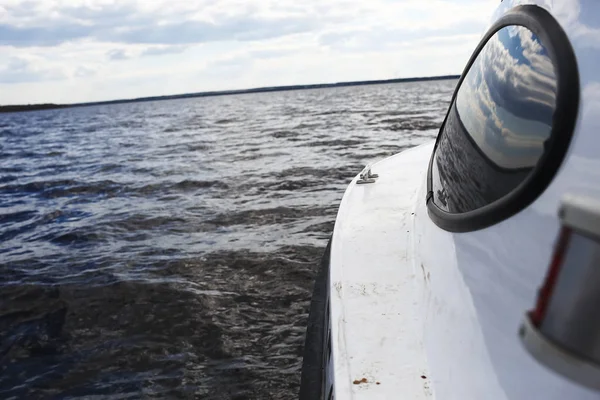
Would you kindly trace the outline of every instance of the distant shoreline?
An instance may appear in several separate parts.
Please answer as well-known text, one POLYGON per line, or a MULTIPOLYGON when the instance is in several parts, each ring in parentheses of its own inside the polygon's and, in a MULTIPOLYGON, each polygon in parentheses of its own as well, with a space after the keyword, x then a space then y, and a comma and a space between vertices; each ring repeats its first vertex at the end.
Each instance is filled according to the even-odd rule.
POLYGON ((336 83, 299 85, 264 87, 234 90, 201 92, 173 95, 145 97, 140 98, 69 104, 44 104, 14 105, 0 106, 0 113, 32 111, 79 107, 128 103, 193 98, 255 93, 285 91, 341 87, 398 83, 458 79, 461 75, 446 75, 444 76, 421 77, 363 81, 340 82, 336 83))

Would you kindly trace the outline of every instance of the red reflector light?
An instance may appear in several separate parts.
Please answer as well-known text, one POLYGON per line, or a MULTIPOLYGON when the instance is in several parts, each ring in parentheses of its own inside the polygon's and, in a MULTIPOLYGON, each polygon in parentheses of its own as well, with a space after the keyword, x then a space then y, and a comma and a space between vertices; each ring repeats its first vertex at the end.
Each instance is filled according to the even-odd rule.
POLYGON ((539 327, 544 317, 550 301, 551 295, 556 283, 563 261, 566 250, 568 246, 569 240, 571 233, 571 229, 564 227, 561 231, 558 240, 556 244, 554 253, 545 281, 538 294, 537 303, 535 309, 530 312, 531 321, 534 325, 539 327))
POLYGON ((526 314, 519 333, 525 348, 538 362, 559 374, 587 387, 600 390, 600 318, 598 318, 598 308, 600 304, 600 201, 579 196, 569 196, 564 199, 560 214, 562 228, 558 236, 551 261, 546 276, 540 289, 534 309, 526 314))

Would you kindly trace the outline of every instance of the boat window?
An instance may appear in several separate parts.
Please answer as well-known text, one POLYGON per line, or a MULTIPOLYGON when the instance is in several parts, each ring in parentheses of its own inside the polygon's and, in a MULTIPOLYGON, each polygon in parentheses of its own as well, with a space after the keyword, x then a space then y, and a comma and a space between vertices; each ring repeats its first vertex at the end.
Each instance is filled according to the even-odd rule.
POLYGON ((442 228, 453 231, 467 231, 489 226, 517 212, 532 202, 551 181, 563 158, 570 141, 578 109, 579 85, 576 62, 570 43, 560 25, 542 8, 535 6, 518 6, 495 24, 485 36, 462 77, 437 140, 430 164, 428 176, 428 209, 432 220, 442 228))
POLYGON ((552 61, 546 49, 537 36, 525 27, 510 26, 501 29, 488 41, 473 63, 461 85, 446 121, 434 158, 432 168, 433 200, 438 207, 450 213, 462 213, 480 208, 497 200, 513 190, 528 176, 544 152, 544 144, 550 136, 556 101, 556 77, 552 61))

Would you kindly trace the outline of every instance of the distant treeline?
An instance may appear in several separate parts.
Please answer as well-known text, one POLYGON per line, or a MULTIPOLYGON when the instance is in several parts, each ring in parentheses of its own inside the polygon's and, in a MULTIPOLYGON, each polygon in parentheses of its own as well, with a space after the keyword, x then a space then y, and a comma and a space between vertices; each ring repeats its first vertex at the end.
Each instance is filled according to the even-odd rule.
POLYGON ((69 105, 62 105, 47 103, 49 104, 20 105, 16 105, 0 106, 0 112, 17 112, 28 111, 43 110, 72 107, 69 105))
POLYGON ((130 99, 71 104, 65 105, 50 104, 18 105, 0 106, 0 113, 13 112, 43 110, 61 108, 90 106, 99 105, 117 104, 137 102, 166 100, 190 98, 254 93, 284 91, 314 89, 352 86, 369 85, 426 81, 456 79, 460 77, 459 75, 444 75, 446 76, 424 77, 406 78, 382 80, 343 82, 324 84, 295 85, 285 86, 264 87, 247 89, 219 91, 200 92, 165 96, 158 96, 130 99))

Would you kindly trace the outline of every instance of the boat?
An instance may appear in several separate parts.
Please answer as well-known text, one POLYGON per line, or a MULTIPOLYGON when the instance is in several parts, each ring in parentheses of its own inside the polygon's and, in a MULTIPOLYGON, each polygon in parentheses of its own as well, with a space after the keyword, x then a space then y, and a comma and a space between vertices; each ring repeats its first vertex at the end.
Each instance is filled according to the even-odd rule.
POLYGON ((600 119, 600 2, 589 0, 504 0, 499 4, 486 31, 462 73, 436 140, 407 150, 366 167, 351 181, 341 201, 333 232, 322 260, 310 306, 300 390, 300 400, 391 399, 508 399, 600 399, 600 119))

